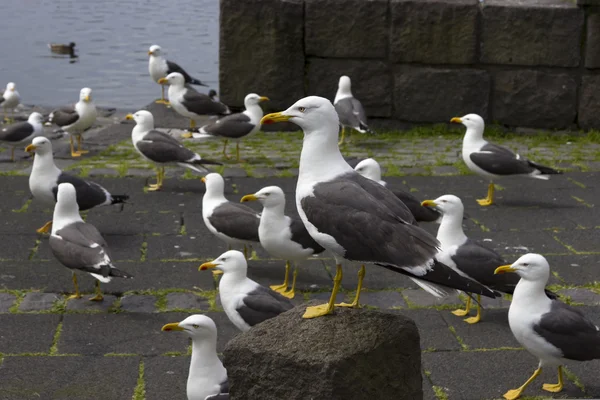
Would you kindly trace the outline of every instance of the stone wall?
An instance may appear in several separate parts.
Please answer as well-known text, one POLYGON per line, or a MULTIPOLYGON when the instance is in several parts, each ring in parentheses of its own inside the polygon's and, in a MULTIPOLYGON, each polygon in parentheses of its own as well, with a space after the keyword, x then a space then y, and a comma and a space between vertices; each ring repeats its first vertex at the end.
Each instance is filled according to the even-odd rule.
POLYGON ((556 129, 579 127, 585 129, 600 128, 600 0, 403 0, 221 0, 220 49, 220 96, 226 103, 241 107, 246 93, 254 92, 271 97, 269 110, 283 110, 300 98, 309 95, 319 95, 334 100, 339 75, 351 76, 354 95, 361 100, 370 117, 380 117, 415 123, 448 122, 451 117, 475 112, 491 121, 510 126, 556 129))

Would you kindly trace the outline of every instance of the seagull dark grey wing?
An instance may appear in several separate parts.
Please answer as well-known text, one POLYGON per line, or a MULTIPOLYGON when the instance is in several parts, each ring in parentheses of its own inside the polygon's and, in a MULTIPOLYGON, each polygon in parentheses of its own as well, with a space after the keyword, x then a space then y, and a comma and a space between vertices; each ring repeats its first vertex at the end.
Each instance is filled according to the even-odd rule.
POLYGON ((78 205, 80 211, 86 210, 105 203, 110 200, 110 194, 99 185, 93 182, 89 182, 75 176, 70 175, 63 172, 59 176, 56 185, 52 189, 55 201, 57 197, 58 185, 62 183, 70 183, 75 187, 78 205))
POLYGON ((19 143, 29 138, 35 131, 34 126, 27 121, 13 124, 5 128, 0 131, 0 141, 19 143))
POLYGON ((77 222, 68 225, 58 231, 50 237, 49 242, 52 252, 61 263, 67 267, 73 269, 77 269, 105 276, 109 276, 110 262, 110 258, 107 252, 105 241, 95 227, 89 224, 82 222, 77 222), (108 263, 104 261, 108 259, 108 263))
POLYGON ((214 101, 208 96, 193 90, 187 89, 183 97, 182 105, 189 111, 198 115, 212 115, 227 114, 230 110, 222 103, 214 101))
POLYGON ((471 153, 470 156, 471 161, 484 170, 490 173, 498 175, 504 175, 527 174, 534 172, 535 169, 527 160, 518 158, 516 154, 506 148, 489 143, 486 143, 479 151, 471 153))
POLYGON ((201 128, 204 132, 212 135, 235 139, 240 138, 250 133, 250 132, 257 126, 251 123, 250 118, 245 114, 239 113, 224 117, 213 123, 206 125, 201 128))
POLYGON ((290 300, 280 294, 273 291, 262 286, 257 286, 257 288, 247 294, 244 298, 240 306, 236 310, 248 325, 253 326, 289 310, 294 307, 290 300))
POLYGON ((177 64, 168 60, 166 60, 167 67, 167 71, 165 75, 167 75, 173 72, 177 72, 184 76, 185 83, 190 84, 196 85, 207 86, 199 80, 192 77, 181 67, 177 64))
POLYGON ((158 163, 181 162, 186 162, 194 158, 195 153, 185 147, 175 139, 167 134, 156 130, 152 130, 144 135, 143 139, 136 143, 136 147, 148 158, 153 161, 158 163))
POLYGON ((366 114, 362 105, 358 100, 353 97, 350 97, 339 100, 334 106, 339 116, 340 124, 354 128, 367 129, 367 121, 366 114))
POLYGON ((326 250, 316 242, 308 232, 303 222, 299 219, 290 217, 291 222, 290 224, 290 228, 292 235, 291 240, 301 245, 305 249, 313 249, 313 254, 318 254, 326 250))
POLYGON ((208 220, 217 231, 225 235, 236 239, 256 242, 260 242, 258 234, 258 230, 260 222, 260 217, 254 210, 241 204, 230 202, 229 201, 216 206, 208 220))
POLYGON ((54 110, 50 115, 50 121, 55 124, 61 127, 70 125, 74 123, 79 119, 79 115, 76 111, 74 107, 67 106, 54 110))
POLYGON ((410 193, 398 190, 393 190, 394 195, 404 203, 410 211, 417 222, 431 222, 436 221, 441 217, 440 213, 436 210, 430 207, 426 207, 422 206, 420 201, 410 193))

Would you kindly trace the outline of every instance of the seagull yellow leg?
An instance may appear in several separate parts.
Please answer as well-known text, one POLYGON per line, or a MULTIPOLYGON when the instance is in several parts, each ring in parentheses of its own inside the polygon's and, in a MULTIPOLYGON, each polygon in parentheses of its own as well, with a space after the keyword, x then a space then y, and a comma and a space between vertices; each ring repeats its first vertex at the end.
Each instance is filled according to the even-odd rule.
POLYGON ((503 396, 505 399, 510 400, 514 400, 518 399, 525 388, 540 374, 542 370, 540 366, 533 374, 521 387, 507 391, 503 396))
POLYGON ((78 286, 77 277, 75 273, 73 271, 72 275, 72 279, 75 289, 75 293, 72 295, 67 297, 67 300, 78 299, 79 299, 82 297, 79 290, 78 286))
POLYGON ((11 149, 11 161, 14 162, 14 155, 15 149, 13 146, 11 149))
POLYGON ((82 137, 80 134, 77 138, 78 146, 78 151, 76 151, 80 154, 86 154, 90 152, 86 150, 82 150, 82 141, 83 143, 82 137))
POLYGON ((281 293, 285 292, 287 289, 289 281, 289 277, 290 267, 289 261, 286 261, 285 268, 285 275, 283 283, 279 285, 271 285, 270 288, 275 291, 281 293))
POLYGON ((71 156, 74 157, 80 157, 81 155, 80 153, 76 152, 74 146, 73 137, 74 136, 70 135, 70 140, 71 156))
POLYGON ((156 100, 155 103, 159 104, 163 104, 167 105, 171 104, 165 98, 164 89, 164 85, 161 85, 161 98, 160 100, 156 100))
POLYGON ((237 162, 245 162, 245 160, 243 160, 240 158, 239 141, 236 141, 236 158, 237 162))
POLYGON ((452 310, 452 314, 461 317, 468 315, 470 310, 471 304, 471 297, 468 297, 466 303, 465 309, 460 309, 453 311, 452 310))
POLYGON ((91 301, 103 301, 103 296, 100 287, 100 281, 96 280, 96 286, 95 284, 96 291, 96 295, 88 299, 91 301))
POLYGON ((38 233, 48 233, 50 230, 52 226, 52 221, 48 221, 45 225, 35 231, 38 233))
POLYGON ((340 145, 344 144, 345 134, 345 128, 346 127, 342 126, 341 137, 338 143, 338 145, 340 145))
POLYGON ((558 366, 558 383, 556 384, 543 384, 543 390, 555 393, 562 391, 563 387, 563 383, 562 366, 558 366))
POLYGON ((491 182, 488 187, 488 191, 487 196, 485 199, 477 199, 477 202, 482 206, 488 206, 493 204, 494 196, 494 191, 495 187, 493 183, 494 182, 491 182))
POLYGON ((335 300, 337 296, 341 283, 342 277, 343 277, 341 264, 336 264, 336 274, 334 278, 334 284, 329 302, 321 305, 308 307, 307 308, 303 316, 303 318, 307 319, 319 317, 333 313, 335 306, 335 300))
POLYGON ((474 324, 479 322, 481 318, 481 308, 480 304, 481 300, 481 295, 477 295, 477 300, 478 302, 477 307, 477 311, 476 316, 465 319, 464 321, 470 324, 474 324))
POLYGON ((164 172, 164 167, 160 167, 158 168, 157 169, 157 183, 155 184, 150 184, 148 188, 148 191, 156 191, 161 189, 162 185, 162 175, 164 172))
POLYGON ((244 256, 247 260, 248 258, 248 249, 246 245, 244 243, 244 250, 243 248, 244 252, 243 250, 244 256))
POLYGON ((347 303, 343 302, 335 305, 341 307, 360 308, 359 300, 362 288, 362 285, 364 277, 366 273, 366 269, 364 265, 361 265, 361 267, 358 273, 358 283, 355 297, 352 303, 347 303))
POLYGON ((295 297, 295 289, 297 276, 298 272, 297 267, 295 264, 294 268, 292 284, 291 289, 282 293, 281 294, 286 297, 291 299, 295 297))
POLYGON ((230 157, 227 153, 226 151, 228 143, 228 139, 226 139, 224 140, 223 151, 223 155, 225 159, 230 159, 230 157))

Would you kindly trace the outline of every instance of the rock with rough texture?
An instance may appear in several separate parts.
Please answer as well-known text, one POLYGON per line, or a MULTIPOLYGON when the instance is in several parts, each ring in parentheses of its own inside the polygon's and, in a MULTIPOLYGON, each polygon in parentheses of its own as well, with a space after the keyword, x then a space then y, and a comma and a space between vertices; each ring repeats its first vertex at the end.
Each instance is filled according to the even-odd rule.
POLYGON ((388 0, 305 0, 305 26, 306 54, 315 56, 328 57, 367 58, 382 58, 386 56, 388 35, 387 18, 387 6, 388 0))
POLYGON ((482 12, 481 35, 481 62, 495 64, 576 67, 580 64, 580 48, 582 32, 584 21, 584 12, 573 3, 562 0, 486 0, 482 12))
MULTIPOLYGON (((422 399, 421 359, 418 330, 413 320, 402 315, 363 309, 349 309, 337 308, 334 315, 309 320, 301 318, 307 307, 303 305, 264 322, 233 339, 224 350, 224 363, 228 371, 231 399, 300 400, 308 399, 351 400, 377 399, 412 400, 422 399)), ((319 302, 310 302, 313 306, 319 302)))
POLYGON ((477 22, 479 11, 478 0, 390 0, 391 16, 390 55, 392 62, 407 63, 411 62, 441 64, 471 64, 476 62, 477 42, 477 22))
POLYGON ((575 123, 577 87, 576 81, 570 75, 559 73, 555 74, 529 70, 517 70, 515 71, 503 71, 496 74, 494 81, 492 114, 494 119, 500 123, 515 126, 556 129, 565 128, 575 123))
POLYGON ((333 101, 338 87, 339 76, 346 75, 351 78, 353 96, 360 100, 368 116, 389 117, 391 113, 392 104, 390 88, 392 82, 390 69, 384 61, 370 60, 344 60, 309 58, 307 68, 308 93, 324 97, 333 101))
POLYGON ((448 122, 453 116, 471 113, 477 113, 486 119, 489 100, 490 86, 490 76, 486 71, 470 69, 444 69, 405 67, 399 67, 395 70, 394 89, 394 116, 399 119, 414 122, 448 122))
POLYGON ((242 108, 244 97, 251 92, 270 97, 271 101, 262 104, 266 111, 278 111, 289 107, 291 101, 304 97, 304 7, 303 0, 220 0, 220 60, 219 64, 220 100, 231 106, 242 108))
POLYGON ((587 24, 585 62, 585 68, 600 68, 600 14, 590 14, 587 18, 587 24))
POLYGON ((596 75, 594 76, 584 76, 582 79, 581 91, 579 104, 578 117, 578 123, 581 128, 585 129, 600 128, 600 76, 596 75))

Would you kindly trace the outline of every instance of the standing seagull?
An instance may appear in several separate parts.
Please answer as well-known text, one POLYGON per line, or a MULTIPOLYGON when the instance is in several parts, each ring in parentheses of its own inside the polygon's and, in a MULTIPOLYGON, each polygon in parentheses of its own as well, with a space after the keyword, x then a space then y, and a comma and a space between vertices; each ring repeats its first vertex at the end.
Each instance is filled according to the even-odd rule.
POLYGON ((49 121, 56 124, 64 131, 70 134, 70 144, 72 157, 77 157, 89 152, 82 150, 82 133, 91 127, 96 120, 97 112, 91 96, 92 90, 89 88, 83 88, 80 92, 80 100, 73 106, 67 106, 54 110, 49 116, 49 121), (73 135, 77 136, 77 144, 78 150, 74 151, 73 135))
MULTIPOLYGON (((156 82, 160 84, 159 80, 166 77, 168 75, 173 72, 179 72, 184 78, 186 84, 189 84, 203 86, 208 86, 199 80, 192 77, 177 64, 165 59, 162 55, 161 47, 157 45, 152 45, 149 49, 148 53, 149 57, 149 63, 148 67, 151 78, 156 82)), ((156 103, 163 104, 170 104, 164 97, 164 87, 161 83, 162 94, 161 92, 161 99, 156 101, 156 103)))
MULTIPOLYGON (((338 116, 331 102, 321 97, 311 96, 298 101, 285 111, 266 115, 262 120, 263 124, 284 121, 290 121, 301 127, 304 133, 304 138, 299 167, 299 175, 296 190, 296 203, 299 214, 310 235, 322 246, 333 253, 336 259, 336 274, 331 298, 327 304, 308 308, 303 318, 313 318, 332 313, 342 277, 341 263, 344 259, 366 263, 373 263, 408 276, 430 293, 439 296, 448 294, 447 287, 496 298, 499 294, 470 279, 464 277, 445 265, 434 260, 438 250, 439 242, 427 232, 411 223, 415 221, 407 207, 388 189, 358 174, 343 158, 337 142, 338 116)), ((364 268, 360 268, 359 287, 364 277, 364 268)), ((358 305, 359 290, 352 306, 358 305)))
POLYGON ((243 332, 248 331, 251 327, 291 309, 294 307, 290 300, 276 292, 260 285, 247 277, 247 263, 242 252, 231 250, 224 253, 213 261, 201 265, 198 270, 204 270, 216 268, 222 271, 223 275, 219 282, 219 294, 223 308, 231 322, 243 332))
POLYGON ((351 82, 349 76, 341 76, 339 80, 337 92, 334 101, 334 105, 339 117, 339 122, 342 127, 341 138, 338 144, 340 145, 344 143, 345 128, 354 129, 362 133, 374 133, 368 128, 366 114, 360 101, 353 96, 351 90, 351 82))
POLYGON ((232 113, 225 104, 214 100, 206 94, 200 93, 191 88, 185 87, 185 78, 181 73, 173 72, 157 81, 161 84, 169 84, 168 94, 170 103, 174 110, 181 115, 190 119, 190 130, 196 128, 195 120, 204 115, 224 115, 232 113))
MULTIPOLYGON (((58 186, 63 183, 69 183, 75 187, 78 206, 78 210, 82 211, 90 209, 94 207, 125 203, 129 196, 127 195, 112 195, 104 188, 98 184, 62 172, 55 164, 53 158, 51 141, 44 137, 35 137, 31 144, 26 147, 25 151, 35 153, 32 170, 29 179, 29 187, 34 199, 38 200, 48 206, 52 206, 56 203, 58 186)), ((46 233, 50 228, 52 221, 50 221, 41 228, 36 231, 39 233, 46 233)))
MULTIPOLYGON (((113 277, 132 278, 129 274, 116 268, 111 260, 106 242, 94 226, 83 221, 80 216, 76 197, 77 195, 75 188, 71 183, 61 183, 58 187, 57 201, 54 211, 51 235, 49 241, 50 248, 55 257, 67 268, 83 271, 91 274, 96 280, 96 295, 88 300, 97 301, 102 301, 103 297, 99 286, 100 282, 107 283, 111 281, 113 277)), ((73 272, 73 281, 76 293, 68 299, 81 298, 75 272, 73 272)))
POLYGON ((211 173, 200 179, 206 184, 206 191, 202 200, 202 214, 204 222, 208 230, 214 235, 228 244, 229 247, 243 245, 244 247, 244 254, 247 258, 247 245, 251 246, 254 243, 260 243, 258 231, 260 222, 260 215, 256 211, 249 207, 235 202, 231 202, 226 199, 224 195, 224 179, 219 173, 211 173))
POLYGON ((555 393, 560 392, 563 388, 562 364, 567 360, 584 361, 600 359, 600 328, 588 319, 578 309, 547 297, 544 290, 550 275, 549 263, 542 255, 530 253, 522 256, 515 263, 497 268, 495 274, 510 272, 518 274, 521 278, 514 291, 508 315, 510 328, 517 341, 527 350, 539 359, 539 364, 533 375, 520 387, 506 392, 503 397, 508 400, 518 399, 523 391, 541 372, 543 367, 558 367, 558 384, 543 384, 543 390, 555 393))
POLYGON ((213 395, 226 394, 229 390, 227 372, 217 355, 217 329, 216 325, 212 319, 204 315, 197 314, 190 316, 178 323, 170 323, 163 326, 161 331, 181 331, 186 333, 192 340, 192 352, 186 390, 188 400, 204 400, 212 398, 213 395))
POLYGON ((246 96, 244 102, 246 110, 242 113, 238 113, 226 116, 216 121, 201 127, 198 134, 194 133, 187 133, 182 136, 186 138, 202 138, 219 136, 224 138, 223 154, 225 158, 229 159, 226 150, 229 139, 236 141, 236 149, 237 161, 240 162, 239 149, 239 139, 254 133, 258 131, 261 126, 260 121, 263 116, 263 111, 259 104, 260 102, 269 100, 269 98, 252 93, 246 96))
POLYGON ((33 137, 40 136, 43 132, 43 117, 39 112, 34 112, 29 116, 27 121, 13 124, 4 128, 0 131, 0 142, 11 146, 11 161, 14 161, 14 153, 15 147, 22 147, 25 143, 29 143, 33 137))
POLYGON ((156 191, 161 189, 163 184, 165 171, 164 164, 175 164, 201 173, 205 171, 204 164, 221 165, 218 162, 204 159, 198 154, 188 149, 168 134, 154 130, 154 120, 153 116, 149 111, 141 110, 133 114, 127 114, 126 119, 131 120, 135 120, 136 124, 132 131, 132 141, 135 148, 144 158, 160 166, 157 169, 157 183, 149 186, 148 191, 156 191), (200 166, 203 170, 199 169, 200 166))
POLYGON ((20 103, 21 99, 19 93, 16 89, 15 83, 9 81, 3 94, 0 98, 0 107, 2 107, 4 111, 4 118, 6 122, 10 122, 14 121, 13 114, 15 109, 20 103), (7 110, 11 110, 11 119, 7 115, 7 110))
MULTIPOLYGON (((393 190, 393 192, 410 210, 417 222, 433 222, 438 221, 441 217, 440 213, 436 210, 432 208, 423 206, 419 200, 410 193, 399 190, 393 190)), ((387 187, 387 183, 381 179, 381 169, 379 163, 370 157, 358 163, 354 168, 359 174, 380 184, 387 187)))
POLYGON ((463 140, 462 153, 463 160, 469 169, 482 177, 490 179, 486 198, 477 200, 480 205, 487 206, 493 204, 494 196, 494 185, 493 180, 504 176, 526 176, 537 179, 548 180, 550 175, 563 173, 526 159, 504 147, 490 143, 483 139, 484 128, 485 124, 483 118, 476 114, 469 114, 462 117, 451 118, 451 122, 464 124, 467 129, 463 140))
POLYGON ((285 196, 283 190, 276 186, 268 186, 255 193, 242 197, 241 202, 259 200, 263 206, 258 232, 261 245, 271 256, 286 260, 284 284, 271 286, 272 289, 289 298, 294 298, 295 290, 297 274, 297 263, 305 260, 313 255, 322 253, 325 249, 312 238, 299 218, 292 218, 284 214, 285 204, 285 196), (293 279, 291 289, 287 291, 289 279, 290 262, 294 263, 293 279))

